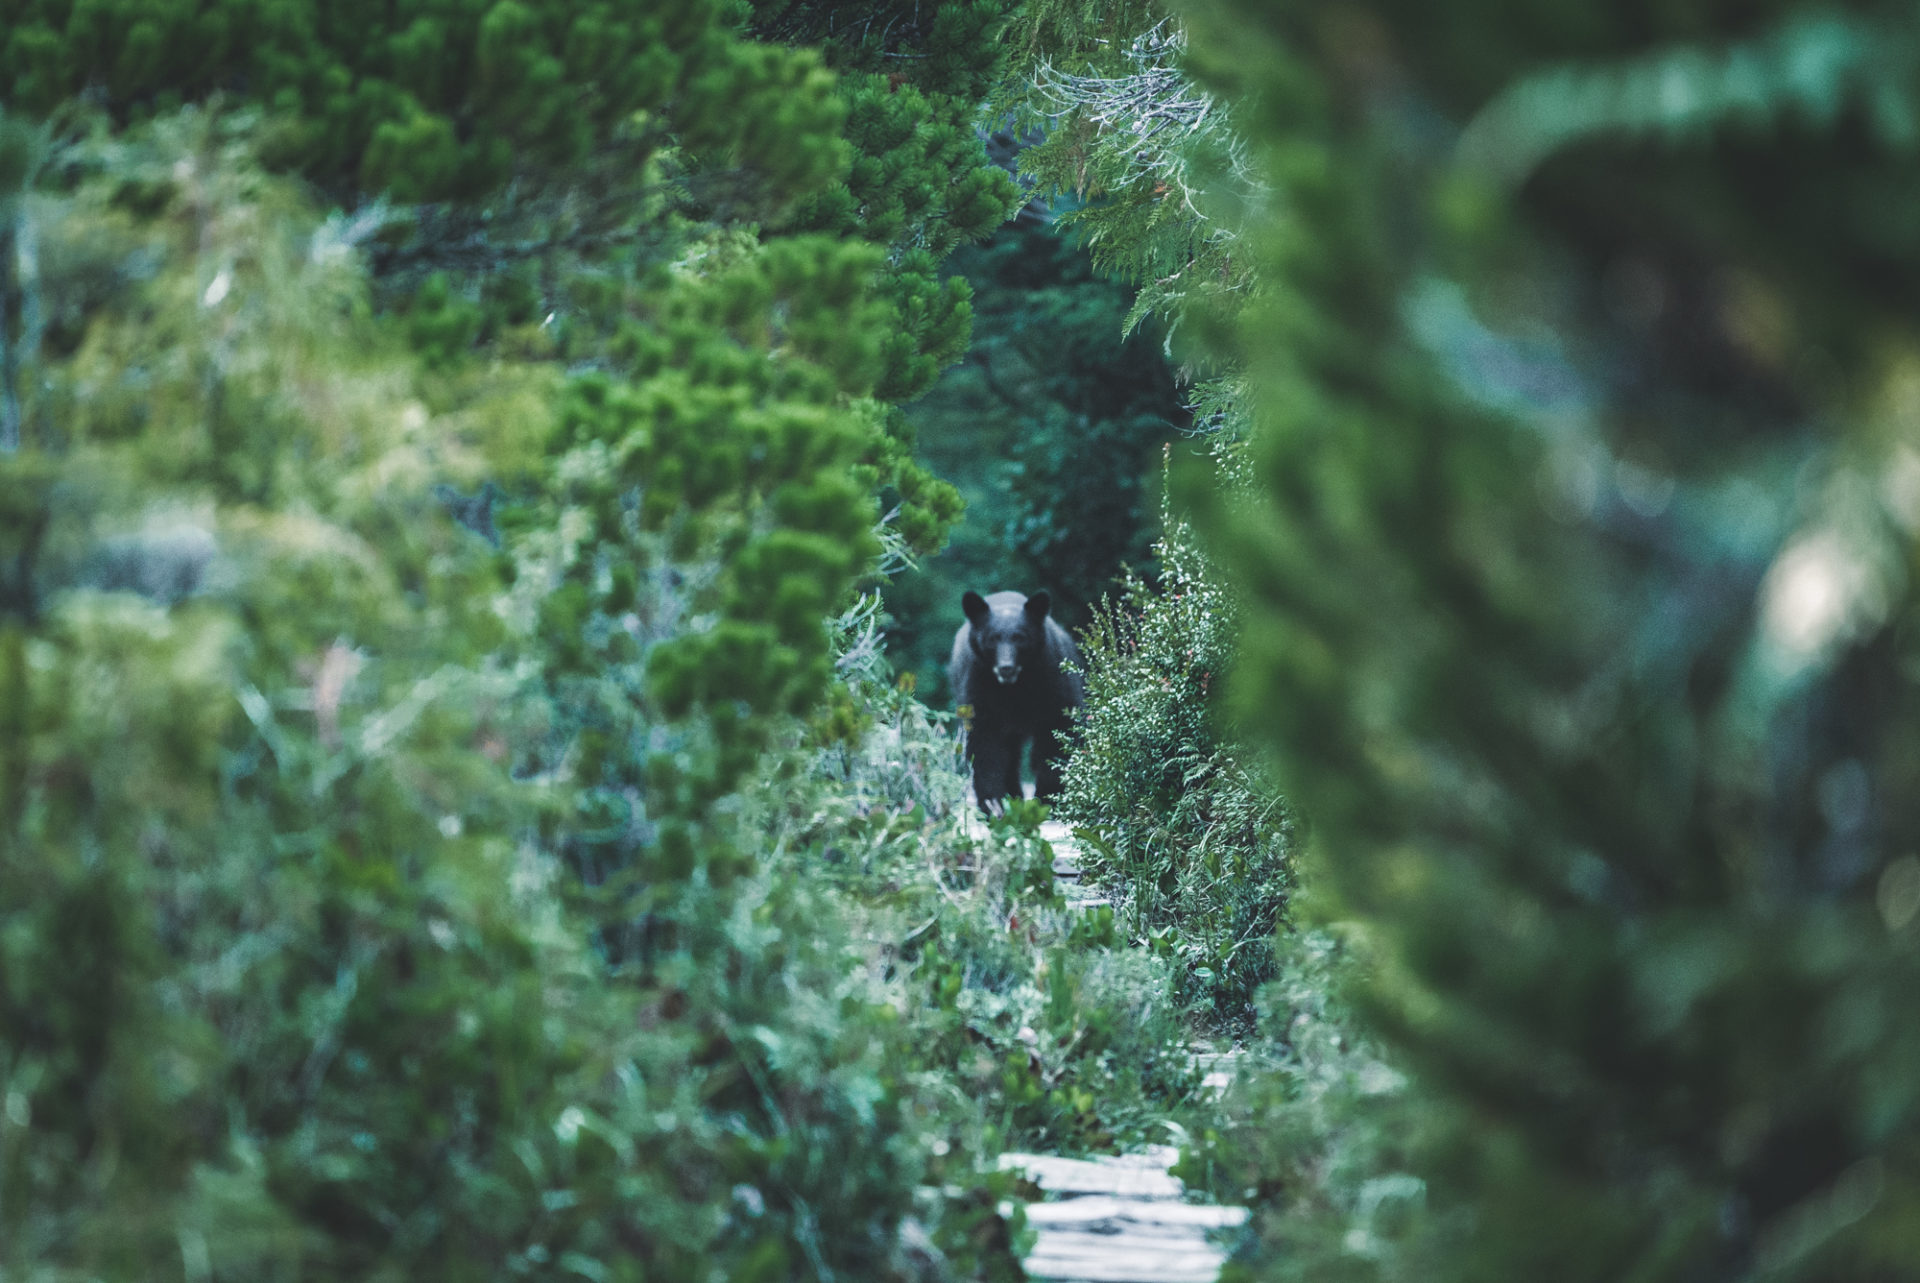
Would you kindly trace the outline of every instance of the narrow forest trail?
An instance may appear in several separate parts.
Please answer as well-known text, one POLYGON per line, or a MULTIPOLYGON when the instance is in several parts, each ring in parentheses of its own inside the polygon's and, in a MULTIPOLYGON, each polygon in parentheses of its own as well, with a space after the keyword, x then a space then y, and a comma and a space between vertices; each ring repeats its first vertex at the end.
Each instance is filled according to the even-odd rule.
MULTIPOLYGON (((1179 1155, 1173 1147, 1155 1146, 1138 1153, 1078 1160, 1049 1154, 1009 1153, 999 1156, 1002 1169, 1019 1169, 1044 1197, 1026 1207, 1028 1222, 1039 1232, 1035 1247, 1024 1263, 1029 1278, 1068 1283, 1215 1283, 1227 1252, 1214 1242, 1214 1232, 1234 1228, 1247 1221, 1247 1209, 1186 1202, 1184 1184, 1169 1171, 1179 1155)), ((1073 840, 1066 824, 1048 820, 1040 830, 1054 852, 1054 871, 1071 909, 1092 909, 1109 901, 1081 883, 1073 840)), ((1231 1057, 1200 1053, 1208 1068, 1206 1087, 1223 1092, 1231 1078, 1231 1057)))

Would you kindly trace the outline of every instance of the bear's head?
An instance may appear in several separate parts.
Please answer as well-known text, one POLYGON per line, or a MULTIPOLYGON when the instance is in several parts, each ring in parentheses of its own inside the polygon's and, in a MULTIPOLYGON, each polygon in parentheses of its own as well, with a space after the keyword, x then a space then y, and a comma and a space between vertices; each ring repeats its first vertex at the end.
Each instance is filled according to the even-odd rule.
POLYGON ((970 590, 963 595, 962 606, 969 623, 969 644, 978 661, 992 670, 998 682, 1008 686, 1018 681, 1022 671, 1040 661, 1046 646, 1046 622, 1050 606, 1050 594, 1044 590, 1027 597, 1015 592, 997 592, 986 598, 970 590))

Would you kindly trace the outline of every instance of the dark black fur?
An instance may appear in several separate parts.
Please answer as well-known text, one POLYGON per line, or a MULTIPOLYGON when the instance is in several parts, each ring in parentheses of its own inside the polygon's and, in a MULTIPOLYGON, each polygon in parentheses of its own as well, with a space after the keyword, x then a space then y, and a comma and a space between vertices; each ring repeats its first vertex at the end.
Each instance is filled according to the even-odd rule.
POLYGON ((975 795, 982 808, 995 809, 1006 796, 1020 797, 1020 756, 1026 743, 1033 742, 1036 795, 1042 799, 1054 797, 1060 790, 1061 734, 1067 730, 1084 694, 1080 674, 1063 666, 1078 663, 1078 652, 1069 634, 1049 616, 1050 596, 1044 590, 1029 597, 1013 592, 997 592, 984 598, 970 591, 963 595, 962 604, 968 620, 956 633, 948 667, 955 704, 973 708, 966 748, 972 761, 975 795))

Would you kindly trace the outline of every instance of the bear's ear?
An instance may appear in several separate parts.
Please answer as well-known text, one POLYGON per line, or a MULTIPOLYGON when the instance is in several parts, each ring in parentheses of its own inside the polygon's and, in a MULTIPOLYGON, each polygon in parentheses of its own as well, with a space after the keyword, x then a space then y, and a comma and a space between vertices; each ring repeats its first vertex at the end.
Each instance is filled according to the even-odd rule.
POLYGON ((976 592, 969 590, 962 595, 962 608, 968 620, 977 625, 983 625, 990 616, 990 610, 984 599, 976 592))
POLYGON ((1036 621, 1044 620, 1048 615, 1050 608, 1050 593, 1043 589, 1029 596, 1025 603, 1025 610, 1030 617, 1036 621))

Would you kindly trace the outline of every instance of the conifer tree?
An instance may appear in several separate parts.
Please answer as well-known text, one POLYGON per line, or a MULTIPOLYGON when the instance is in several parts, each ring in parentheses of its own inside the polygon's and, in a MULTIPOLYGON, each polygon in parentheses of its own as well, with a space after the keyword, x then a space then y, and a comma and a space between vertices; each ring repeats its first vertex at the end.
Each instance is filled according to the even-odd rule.
MULTIPOLYGON (((965 297, 918 293, 914 254, 979 232, 1012 196, 978 153, 947 144, 897 159, 898 183, 966 198, 918 205, 867 234, 809 216, 869 153, 840 133, 853 117, 815 53, 747 39, 731 10, 697 2, 647 10, 509 3, 410 14, 323 6, 0 5, 0 59, 11 85, 0 121, 0 315, 8 412, 1 647, 0 1261, 7 1271, 260 1276, 905 1277, 975 1252, 914 1199, 929 1160, 915 1126, 942 1108, 900 1070, 891 1016, 861 999, 832 926, 766 880, 739 811, 762 747, 817 705, 831 675, 825 624, 877 552, 875 491, 891 487, 899 538, 936 544, 956 505, 910 458, 888 406, 965 341, 965 297), (902 1247, 901 1224, 920 1206, 935 1236, 918 1254, 902 1247)), ((937 118, 923 95, 894 126, 923 134, 937 118)))
MULTIPOLYGON (((1226 350, 1243 365, 1257 427, 1252 497, 1240 502, 1194 490, 1245 597, 1239 707, 1275 748, 1281 781, 1307 818, 1330 913, 1363 923, 1372 970, 1359 991, 1368 1025, 1414 1078, 1394 1145, 1369 1148, 1328 1132, 1274 1194, 1250 1268, 1272 1278, 1898 1279, 1920 1267, 1915 972, 1912 643, 1915 449, 1910 407, 1915 241, 1877 221, 1880 196, 1913 181, 1913 32, 1905 8, 1626 11, 1607 5, 1275 8, 1230 2, 1186 7, 1195 68, 1251 132, 1272 204, 1253 235, 1261 292, 1226 350), (1298 1179, 1336 1175, 1359 1153, 1401 1164, 1321 1199, 1298 1179)), ((1390 1125, 1375 1099, 1348 1100, 1344 1131, 1390 1125)))

